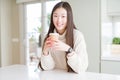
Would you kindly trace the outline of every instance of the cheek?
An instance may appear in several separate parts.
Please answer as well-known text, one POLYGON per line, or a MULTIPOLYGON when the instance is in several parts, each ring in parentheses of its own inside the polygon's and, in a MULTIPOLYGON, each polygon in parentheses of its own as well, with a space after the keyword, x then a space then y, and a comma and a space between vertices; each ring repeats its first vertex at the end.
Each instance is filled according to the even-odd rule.
POLYGON ((57 26, 55 21, 53 21, 54 26, 56 27, 57 26))
POLYGON ((67 19, 66 19, 64 20, 63 20, 65 25, 67 25, 67 19))
POLYGON ((67 20, 65 20, 66 25, 67 24, 67 20))
POLYGON ((67 23, 67 18, 63 18, 62 21, 64 21, 64 23, 67 23))
POLYGON ((53 19, 53 22, 54 26, 57 21, 54 17, 53 19))

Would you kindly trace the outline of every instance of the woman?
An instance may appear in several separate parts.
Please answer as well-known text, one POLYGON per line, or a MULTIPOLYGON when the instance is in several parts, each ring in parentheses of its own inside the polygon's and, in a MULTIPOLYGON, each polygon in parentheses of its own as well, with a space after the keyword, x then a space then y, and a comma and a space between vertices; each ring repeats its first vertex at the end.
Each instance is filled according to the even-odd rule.
POLYGON ((44 41, 43 50, 43 52, 41 56, 40 63, 41 61, 41 66, 43 70, 51 70, 56 68, 59 69, 68 70, 69 72, 72 71, 78 73, 86 71, 88 66, 88 57, 86 49, 86 45, 83 34, 79 31, 76 28, 73 21, 73 16, 71 7, 69 3, 67 2, 58 2, 54 7, 52 11, 51 17, 51 21, 49 30, 46 37, 44 41), (58 33, 59 35, 59 39, 53 39, 48 35, 51 33, 58 33))

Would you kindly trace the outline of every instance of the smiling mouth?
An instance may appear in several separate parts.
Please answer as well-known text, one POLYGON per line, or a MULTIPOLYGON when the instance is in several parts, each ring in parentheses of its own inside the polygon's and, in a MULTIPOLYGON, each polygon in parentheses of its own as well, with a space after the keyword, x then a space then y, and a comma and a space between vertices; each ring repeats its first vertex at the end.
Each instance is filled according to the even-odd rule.
POLYGON ((59 24, 56 26, 60 27, 64 25, 63 24, 59 24))

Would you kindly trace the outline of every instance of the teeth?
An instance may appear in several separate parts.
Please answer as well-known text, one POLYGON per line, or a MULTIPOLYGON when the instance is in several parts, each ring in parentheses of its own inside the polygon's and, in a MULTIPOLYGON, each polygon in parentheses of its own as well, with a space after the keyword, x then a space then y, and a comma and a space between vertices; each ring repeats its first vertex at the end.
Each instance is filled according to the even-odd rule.
POLYGON ((62 24, 58 24, 58 26, 62 26, 62 24))

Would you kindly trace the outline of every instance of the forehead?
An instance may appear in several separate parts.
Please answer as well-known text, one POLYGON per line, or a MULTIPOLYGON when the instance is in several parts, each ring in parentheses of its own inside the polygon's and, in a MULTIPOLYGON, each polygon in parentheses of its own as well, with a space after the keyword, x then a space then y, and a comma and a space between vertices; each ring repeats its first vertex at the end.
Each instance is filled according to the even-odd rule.
POLYGON ((67 14, 67 13, 66 9, 62 8, 58 8, 52 13, 55 14, 67 14))

